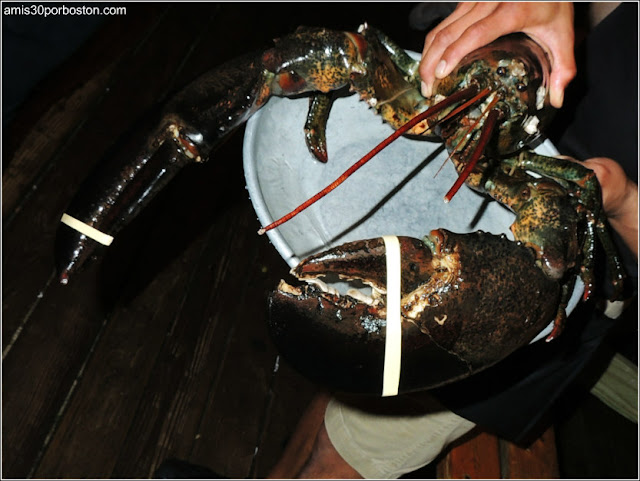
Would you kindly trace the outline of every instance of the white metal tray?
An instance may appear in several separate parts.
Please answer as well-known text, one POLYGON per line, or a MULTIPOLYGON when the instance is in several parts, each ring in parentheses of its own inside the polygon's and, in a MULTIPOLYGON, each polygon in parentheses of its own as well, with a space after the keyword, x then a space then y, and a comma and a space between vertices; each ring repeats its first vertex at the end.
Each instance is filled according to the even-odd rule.
MULTIPOLYGON (((458 176, 450 160, 436 176, 447 155, 441 143, 402 137, 381 152, 331 193, 283 225, 267 233, 271 241, 286 262, 293 267, 310 254, 350 241, 389 235, 402 235, 421 238, 433 229, 442 227, 455 232, 469 232, 480 230, 513 238, 509 228, 515 217, 511 211, 463 186, 449 204, 442 199, 458 176)), ((248 192, 261 224, 265 226, 290 211, 325 187, 392 132, 392 128, 355 95, 335 100, 327 126, 328 164, 322 164, 310 154, 305 143, 303 129, 308 108, 308 99, 273 98, 247 122, 244 141, 244 169, 248 192)), ((548 140, 535 149, 543 155, 556 155, 557 151, 548 140)), ((568 310, 573 310, 584 288, 579 281, 568 310)), ((548 327, 536 340, 550 332, 548 327)))

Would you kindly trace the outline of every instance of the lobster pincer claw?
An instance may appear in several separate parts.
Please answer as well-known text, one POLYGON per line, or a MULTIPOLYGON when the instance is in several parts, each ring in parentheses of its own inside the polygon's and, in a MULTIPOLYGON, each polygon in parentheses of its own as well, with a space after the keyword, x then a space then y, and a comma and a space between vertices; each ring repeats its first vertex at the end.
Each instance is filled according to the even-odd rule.
MULTIPOLYGON (((486 233, 457 234, 439 228, 422 240, 398 236, 401 278, 400 297, 401 335, 399 393, 434 388, 468 376, 494 364, 530 341, 554 319, 561 286, 541 272, 530 249, 499 236, 486 233)), ((390 355, 386 340, 388 312, 386 240, 379 238, 345 244, 308 258, 291 271, 295 276, 308 282, 307 286, 293 287, 282 281, 277 291, 270 296, 270 333, 281 353, 294 367, 315 381, 342 392, 380 395, 383 389, 385 358, 390 355), (341 294, 325 287, 317 278, 323 276, 359 280, 372 288, 372 296, 341 294)))
MULTIPOLYGON (((385 244, 381 237, 347 244, 308 258, 291 271, 309 284, 294 288, 283 281, 269 299, 269 326, 271 335, 283 356, 305 375, 318 382, 344 392, 371 394, 379 394, 382 385, 386 343, 385 337, 386 309, 383 297, 386 292, 385 244), (358 279, 371 287, 372 294, 369 298, 355 290, 349 290, 347 295, 341 295, 318 279, 322 275, 354 280, 358 279)), ((421 334, 417 324, 402 316, 403 344, 412 346, 403 352, 402 365, 402 377, 405 390, 415 390, 409 380, 422 379, 422 361, 440 367, 441 374, 448 378, 456 378, 469 372, 465 361, 452 359, 447 350, 433 349, 433 342, 429 336, 421 334)), ((399 237, 400 247, 407 255, 402 256, 402 264, 412 264, 413 269, 402 268, 403 286, 416 285, 429 278, 431 251, 418 239, 399 237)))

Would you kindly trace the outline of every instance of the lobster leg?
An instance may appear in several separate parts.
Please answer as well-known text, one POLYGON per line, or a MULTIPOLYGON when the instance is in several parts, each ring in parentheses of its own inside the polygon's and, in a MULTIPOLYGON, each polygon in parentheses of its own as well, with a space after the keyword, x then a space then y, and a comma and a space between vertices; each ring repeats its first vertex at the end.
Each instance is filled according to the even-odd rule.
POLYGON ((397 67, 403 74, 409 82, 415 83, 419 83, 418 63, 401 47, 397 44, 385 34, 376 28, 369 26, 367 28, 368 33, 364 36, 370 35, 375 36, 380 43, 386 50, 390 58, 397 67))
POLYGON ((335 94, 332 92, 326 94, 322 93, 317 93, 310 98, 309 110, 304 128, 305 140, 309 151, 321 162, 326 163, 328 159, 326 140, 326 126, 332 105, 335 98, 335 94))
POLYGON ((542 175, 561 181, 567 181, 567 187, 573 186, 582 203, 597 216, 600 215, 601 201, 601 196, 598 182, 593 171, 576 162, 571 161, 561 157, 550 157, 538 154, 531 151, 527 151, 517 157, 504 158, 503 163, 513 168, 527 169, 542 175))
POLYGON ((585 285, 585 299, 589 297, 594 283, 593 266, 594 262, 595 236, 600 240, 611 269, 610 276, 610 281, 614 289, 612 300, 621 299, 624 286, 624 280, 626 276, 622 262, 617 252, 609 231, 604 220, 604 214, 601 208, 601 194, 599 184, 594 172, 580 164, 563 158, 547 157, 531 152, 524 152, 521 156, 514 158, 505 158, 502 162, 512 168, 528 169, 532 171, 551 178, 562 183, 579 198, 583 207, 586 211, 587 224, 586 235, 583 247, 583 263, 580 274, 585 285))
POLYGON ((563 331, 565 327, 567 318, 567 314, 566 310, 575 285, 575 277, 572 277, 570 281, 561 286, 561 294, 556 315, 553 321, 553 326, 551 331, 545 339, 546 342, 550 342, 558 337, 563 331))

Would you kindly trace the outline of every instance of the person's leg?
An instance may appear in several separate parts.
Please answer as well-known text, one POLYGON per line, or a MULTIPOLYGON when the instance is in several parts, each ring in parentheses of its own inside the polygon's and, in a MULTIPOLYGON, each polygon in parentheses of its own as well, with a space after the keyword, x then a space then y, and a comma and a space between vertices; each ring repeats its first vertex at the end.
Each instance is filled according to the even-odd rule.
POLYGON ((341 458, 363 478, 386 479, 393 479, 421 468, 432 462, 448 444, 465 434, 476 425, 445 408, 427 392, 389 398, 367 399, 362 398, 340 399, 333 398, 328 404, 325 415, 325 427, 331 445, 341 458))
POLYGON ((302 479, 360 479, 363 477, 342 458, 332 443, 329 437, 323 422, 316 437, 312 452, 303 468, 295 478, 302 479))
POLYGON ((445 446, 470 430, 474 424, 445 409, 434 399, 427 395, 421 395, 378 400, 368 400, 363 406, 344 403, 326 395, 321 395, 314 399, 299 423, 282 457, 268 476, 272 478, 396 478, 405 473, 413 471, 431 462, 445 446))
POLYGON ((319 393, 311 402, 303 414, 280 459, 270 472, 267 477, 272 479, 311 478, 360 478, 361 476, 343 460, 330 442, 324 424, 324 420, 326 408, 331 398, 328 393, 319 393))

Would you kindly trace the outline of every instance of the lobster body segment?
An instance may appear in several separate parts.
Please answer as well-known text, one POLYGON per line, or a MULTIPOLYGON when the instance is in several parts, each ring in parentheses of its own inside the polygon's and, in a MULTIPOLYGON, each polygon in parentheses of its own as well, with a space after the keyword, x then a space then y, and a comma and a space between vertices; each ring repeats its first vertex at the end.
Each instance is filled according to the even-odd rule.
MULTIPOLYGON (((105 238, 113 238, 185 164, 207 161, 219 143, 274 96, 309 96, 310 105, 304 132, 309 152, 322 163, 327 161, 326 123, 335 96, 355 92, 400 134, 442 139, 460 176, 444 199, 450 200, 462 183, 511 209, 517 218, 511 227, 514 239, 481 232, 462 234, 437 228, 422 240, 399 236, 400 256, 401 392, 437 387, 487 368, 529 342, 548 324, 555 323, 548 341, 560 333, 576 279, 582 278, 587 298, 593 289, 594 246, 599 239, 613 264, 614 283, 620 290, 623 276, 602 213, 599 186, 592 172, 573 162, 540 156, 525 147, 539 136, 551 113, 548 98, 549 61, 541 47, 524 35, 509 35, 466 56, 454 72, 434 85, 435 96, 425 99, 420 93, 419 63, 380 31, 364 24, 356 33, 303 27, 276 41, 272 48, 235 59, 206 73, 167 102, 159 116, 133 134, 126 148, 117 152, 102 172, 95 175, 70 203, 58 232, 56 254, 60 280, 66 283, 105 238)), ((381 238, 349 243, 311 256, 292 271, 295 276, 312 284, 294 288, 283 281, 269 299, 269 326, 274 340, 285 357, 304 374, 341 391, 379 394, 387 348, 386 247, 381 238), (372 295, 327 291, 319 278, 357 280, 371 287, 372 295)))

